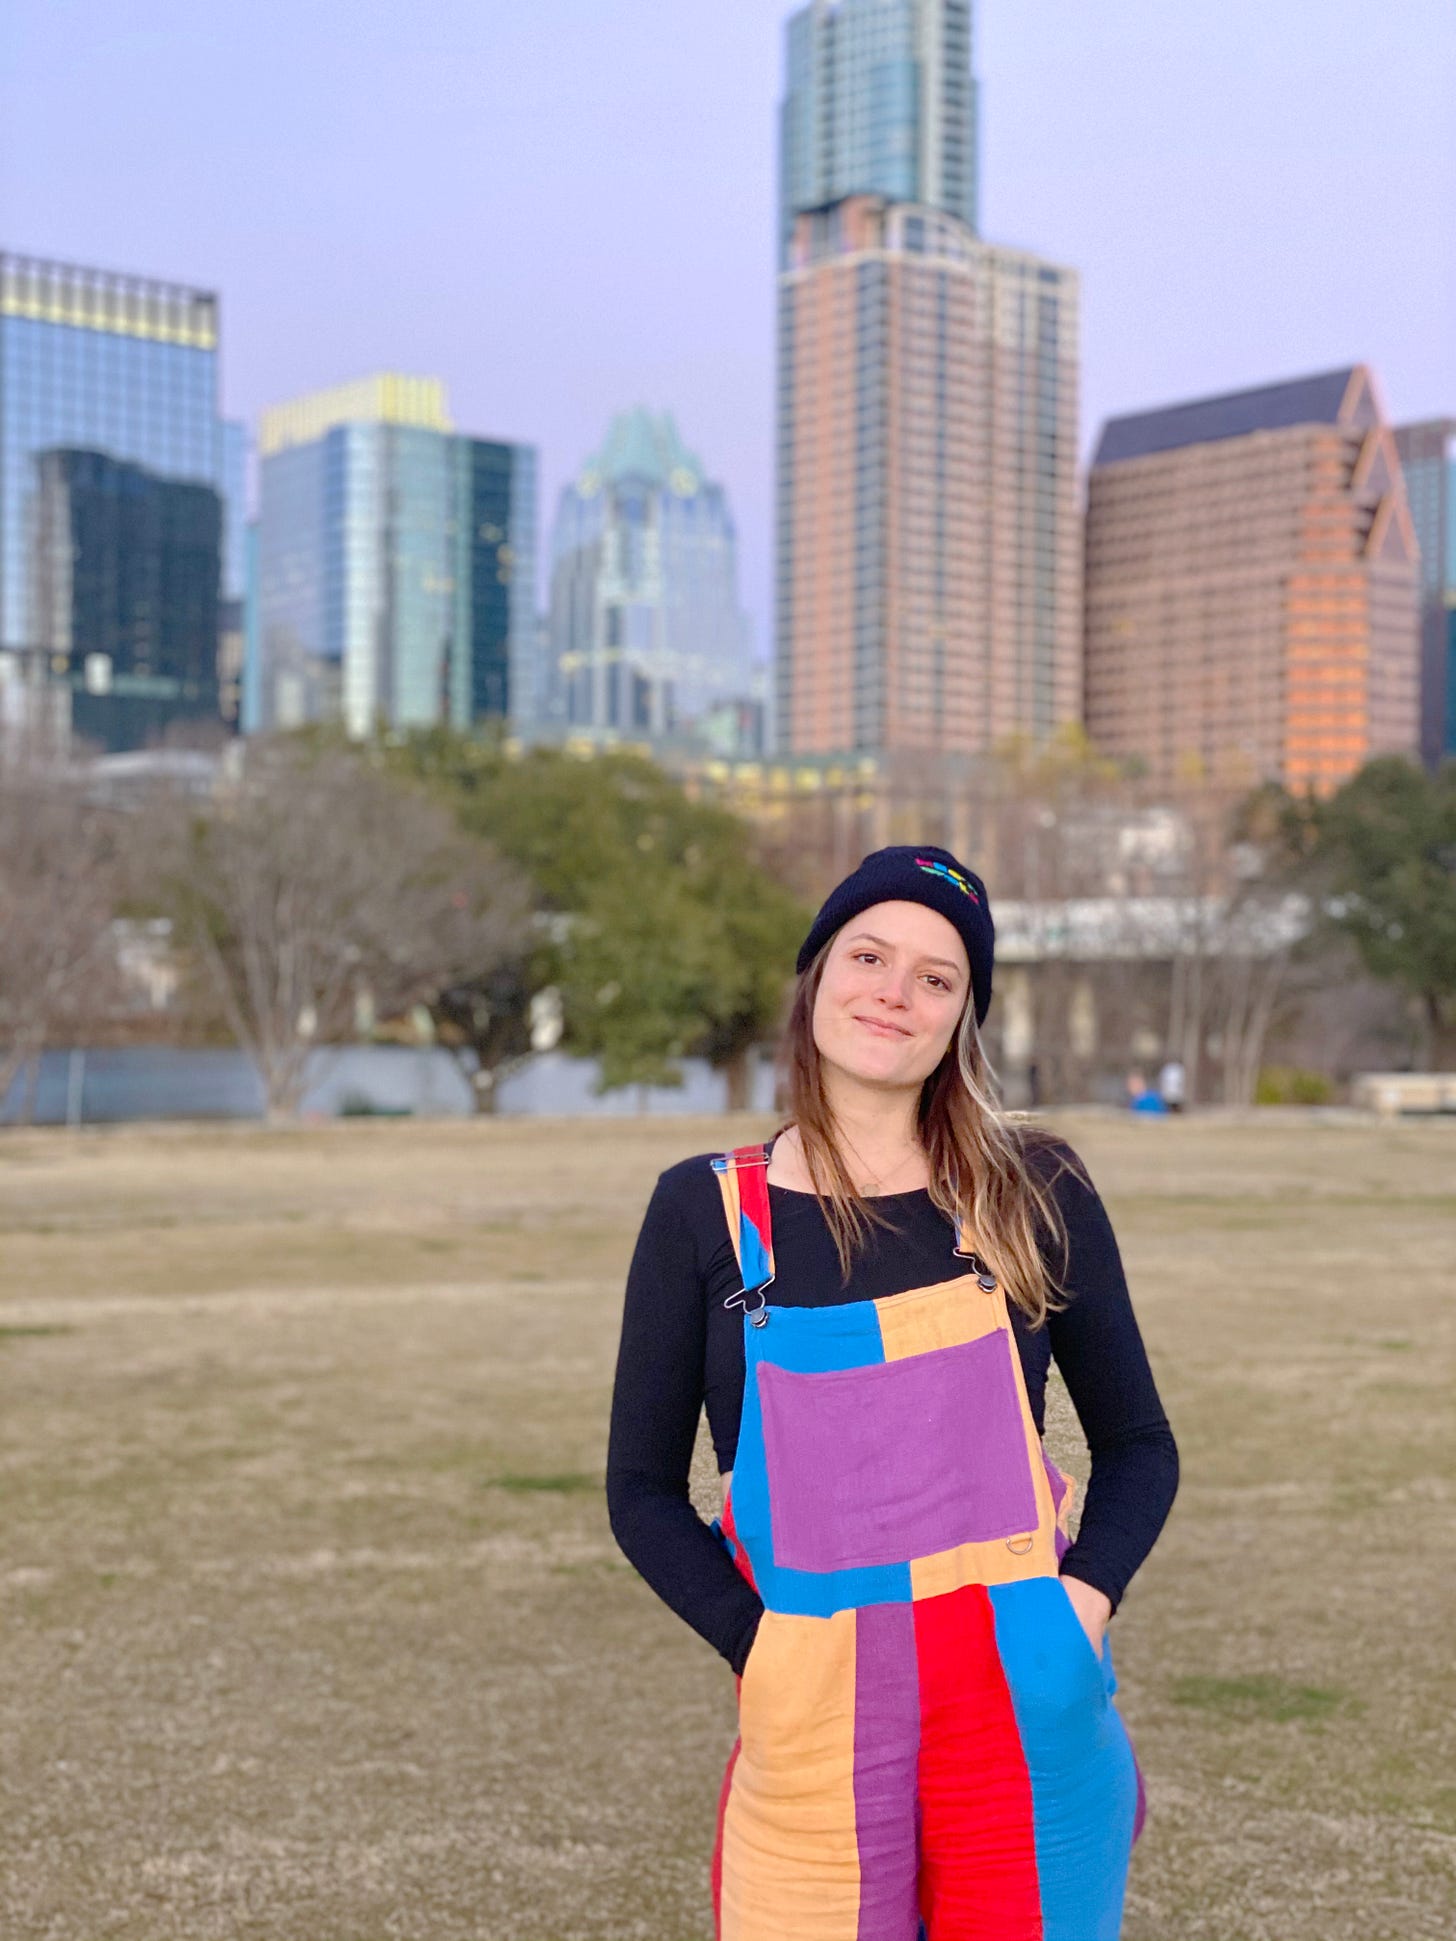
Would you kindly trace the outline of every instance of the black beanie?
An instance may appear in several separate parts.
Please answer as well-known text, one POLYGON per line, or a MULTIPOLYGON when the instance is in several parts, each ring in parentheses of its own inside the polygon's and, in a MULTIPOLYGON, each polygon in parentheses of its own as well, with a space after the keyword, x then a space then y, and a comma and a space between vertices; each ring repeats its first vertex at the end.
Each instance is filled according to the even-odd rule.
POLYGON ((857 870, 841 882, 823 903, 799 952, 796 968, 801 975, 823 945, 850 919, 878 902, 901 900, 920 903, 947 918, 961 936, 969 961, 977 1024, 983 1023, 991 1001, 994 931, 985 884, 946 850, 931 846, 891 846, 867 855, 857 870))

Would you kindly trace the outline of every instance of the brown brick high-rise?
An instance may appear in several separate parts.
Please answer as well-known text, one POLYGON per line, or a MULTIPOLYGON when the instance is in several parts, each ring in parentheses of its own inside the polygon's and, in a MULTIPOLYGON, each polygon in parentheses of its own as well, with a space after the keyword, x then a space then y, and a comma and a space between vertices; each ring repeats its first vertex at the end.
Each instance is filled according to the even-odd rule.
POLYGON ((777 731, 779 751, 793 755, 862 752, 976 755, 1017 734, 1039 741, 1080 713, 1080 553, 1076 503, 1077 277, 1030 254, 981 242, 956 216, 923 206, 855 195, 798 217, 788 264, 780 279, 777 618, 777 731))
POLYGON ((1368 368, 1360 367, 1110 421, 1103 431, 1088 486, 1084 641, 1087 730, 1108 755, 1140 758, 1158 781, 1205 778, 1234 784, 1274 779, 1293 789, 1328 793, 1377 753, 1418 751, 1418 556, 1392 433, 1382 417, 1368 368))

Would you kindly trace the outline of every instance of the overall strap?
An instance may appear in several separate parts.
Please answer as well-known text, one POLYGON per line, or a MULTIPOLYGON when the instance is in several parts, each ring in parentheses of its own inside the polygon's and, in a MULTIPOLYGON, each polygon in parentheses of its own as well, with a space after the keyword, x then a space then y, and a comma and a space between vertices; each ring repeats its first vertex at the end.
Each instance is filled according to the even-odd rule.
POLYGON ((759 1307, 752 1311, 755 1316, 764 1310, 763 1290, 773 1281, 775 1273, 767 1177, 769 1150, 766 1143, 739 1148, 713 1158, 711 1163, 719 1181, 727 1222, 742 1280, 742 1290, 724 1305, 743 1303, 745 1295, 759 1294, 759 1307))
POLYGON ((967 1259, 983 1291, 993 1292, 997 1284, 996 1276, 992 1273, 984 1259, 971 1244, 973 1236, 966 1211, 960 1197, 957 1181, 956 1199, 957 1205, 956 1234, 953 1253, 958 1257, 967 1259))

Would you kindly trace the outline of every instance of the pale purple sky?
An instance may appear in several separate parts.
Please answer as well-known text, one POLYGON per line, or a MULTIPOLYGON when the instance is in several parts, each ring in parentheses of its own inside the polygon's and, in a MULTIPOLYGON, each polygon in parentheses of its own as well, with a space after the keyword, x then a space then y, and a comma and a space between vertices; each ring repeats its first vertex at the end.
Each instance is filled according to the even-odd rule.
MULTIPOLYGON (((461 429, 534 441, 543 455, 543 532, 562 483, 598 443, 613 412, 639 401, 675 410, 685 438, 729 489, 741 531, 745 597, 765 649, 770 606, 775 135, 785 0, 435 0, 433 5, 252 0, 226 7, 181 0, 5 0, 0 9, 0 246, 210 286, 222 292, 225 409, 252 421, 265 404, 384 367, 443 376, 461 429)), ((1442 0, 981 0, 975 42, 983 105, 984 230, 1083 271, 1083 418, 1088 441, 1106 414, 1369 359, 1397 419, 1456 412, 1456 5, 1442 0)))

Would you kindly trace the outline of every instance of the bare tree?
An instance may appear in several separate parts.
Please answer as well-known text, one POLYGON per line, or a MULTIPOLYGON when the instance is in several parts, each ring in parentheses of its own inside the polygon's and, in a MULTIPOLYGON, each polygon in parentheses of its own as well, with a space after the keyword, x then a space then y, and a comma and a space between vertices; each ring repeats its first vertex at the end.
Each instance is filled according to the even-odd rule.
POLYGON ((117 910, 119 889, 113 818, 87 801, 79 774, 13 753, 0 768, 0 1102, 22 1068, 37 1066, 42 1051, 81 1017, 104 1005, 115 975, 109 928, 117 910))
POLYGON ((1231 897, 1219 920, 1209 982, 1207 1016, 1221 1071, 1223 1103, 1233 1106, 1253 1103, 1268 1035, 1287 984, 1294 950, 1308 924, 1303 900, 1290 893, 1244 888, 1231 897))
POLYGON ((1202 786, 1183 792, 1179 807, 1187 837, 1178 874, 1168 1042, 1187 1068, 1189 1101, 1207 1094, 1200 1075, 1205 1065, 1225 1105, 1252 1104, 1268 1037, 1282 1006, 1297 995, 1294 960, 1311 924, 1310 903, 1270 861, 1273 826, 1262 791, 1238 796, 1202 786))
POLYGON ((363 752, 282 741, 250 744, 240 777, 205 808, 173 802, 156 825, 162 837, 156 859, 180 933, 207 975, 226 1022, 260 1072, 270 1119, 296 1116, 314 1048, 352 1035, 361 1005, 383 1018, 438 1001, 440 992, 483 975, 527 948, 531 900, 523 879, 485 843, 461 832, 452 816, 418 788, 380 773, 363 752))

